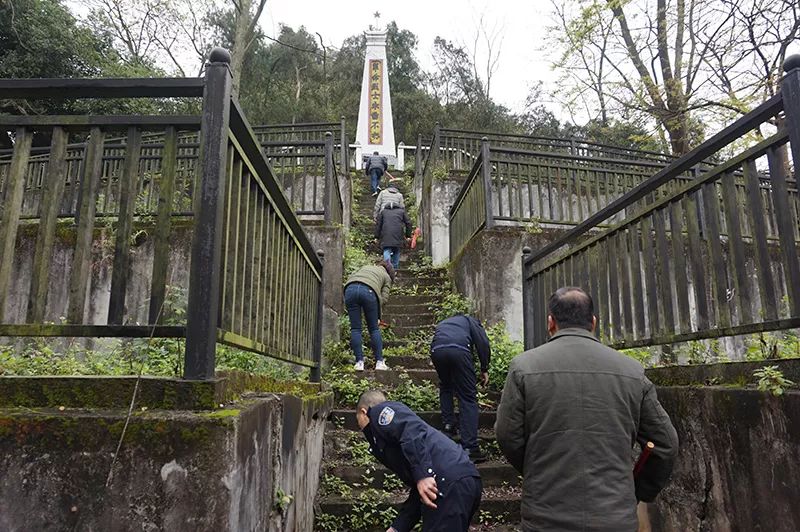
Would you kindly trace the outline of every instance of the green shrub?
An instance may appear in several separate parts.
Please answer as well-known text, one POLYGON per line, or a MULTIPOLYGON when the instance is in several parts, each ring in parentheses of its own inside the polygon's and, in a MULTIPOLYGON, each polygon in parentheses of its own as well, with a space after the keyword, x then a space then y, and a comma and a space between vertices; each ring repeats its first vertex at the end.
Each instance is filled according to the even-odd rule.
POLYGON ((474 305, 471 300, 457 292, 453 291, 445 294, 440 301, 430 307, 429 310, 433 311, 437 322, 453 316, 457 314, 468 314, 473 311, 474 305))
POLYGON ((504 323, 500 322, 488 328, 487 332, 490 342, 491 350, 492 354, 489 369, 489 381, 490 387, 496 390, 502 390, 505 382, 511 360, 519 354, 523 352, 524 348, 522 342, 512 340, 508 334, 504 323))
POLYGON ((434 410, 439 408, 439 402, 438 387, 426 380, 419 384, 415 384, 406 373, 400 373, 400 383, 392 390, 387 393, 388 399, 401 402, 414 411, 427 411, 434 410))
POLYGON ((771 393, 774 396, 779 396, 783 394, 785 389, 795 385, 794 382, 784 377, 783 373, 779 370, 778 366, 766 366, 753 372, 753 376, 758 379, 757 386, 759 391, 771 393))

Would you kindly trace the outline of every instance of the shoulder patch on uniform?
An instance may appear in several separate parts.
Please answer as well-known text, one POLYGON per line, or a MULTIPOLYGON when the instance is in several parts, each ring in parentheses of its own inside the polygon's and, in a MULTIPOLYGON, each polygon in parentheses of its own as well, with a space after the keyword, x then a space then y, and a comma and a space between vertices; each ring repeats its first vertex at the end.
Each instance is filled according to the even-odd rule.
POLYGON ((382 426, 386 426, 390 424, 394 417, 395 412, 392 408, 387 406, 383 408, 379 415, 378 423, 382 426))

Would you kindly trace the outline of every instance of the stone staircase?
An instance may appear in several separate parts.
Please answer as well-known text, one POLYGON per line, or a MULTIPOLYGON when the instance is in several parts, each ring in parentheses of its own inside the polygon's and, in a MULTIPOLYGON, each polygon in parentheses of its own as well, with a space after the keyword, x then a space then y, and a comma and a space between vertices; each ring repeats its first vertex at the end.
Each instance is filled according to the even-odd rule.
MULTIPOLYGON (((384 331, 384 354, 391 371, 375 371, 372 353, 365 340, 366 372, 351 371, 352 357, 344 356, 346 341, 338 347, 342 355, 339 366, 331 370, 329 380, 337 393, 337 404, 328 421, 326 432, 322 482, 317 502, 316 530, 383 531, 390 525, 396 510, 408 495, 408 490, 393 474, 369 456, 367 443, 358 428, 353 411, 358 394, 369 386, 386 392, 390 399, 401 400, 410 395, 429 407, 425 410, 414 409, 425 421, 438 428, 442 426, 438 405, 438 377, 429 359, 428 346, 440 303, 451 288, 445 269, 432 268, 420 249, 414 250, 402 249, 401 265, 389 300, 383 309, 382 320, 390 324, 384 331)), ((475 517, 471 531, 511 531, 519 520, 520 479, 516 472, 501 456, 494 437, 495 406, 499 398, 499 390, 489 390, 478 398, 483 407, 479 417, 479 435, 481 447, 490 459, 478 466, 483 481, 484 493, 479 513, 475 517)), ((370 256, 377 256, 379 249, 371 242, 373 197, 364 189, 354 196, 354 231, 359 231, 370 256)))

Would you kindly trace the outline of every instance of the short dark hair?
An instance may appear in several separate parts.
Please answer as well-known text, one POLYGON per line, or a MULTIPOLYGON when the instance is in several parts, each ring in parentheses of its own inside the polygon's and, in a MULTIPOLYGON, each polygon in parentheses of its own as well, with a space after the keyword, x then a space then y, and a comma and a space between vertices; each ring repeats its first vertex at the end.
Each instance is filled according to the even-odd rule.
POLYGON ((594 316, 593 300, 587 292, 578 287, 562 287, 552 294, 548 302, 548 311, 560 329, 561 328, 576 327, 591 330, 594 316))
POLYGON ((379 155, 379 152, 378 151, 374 151, 373 154, 375 155, 379 155))
POLYGON ((356 408, 357 413, 363 407, 366 411, 371 407, 386 401, 386 397, 381 391, 375 390, 367 390, 361 394, 357 403, 356 408))

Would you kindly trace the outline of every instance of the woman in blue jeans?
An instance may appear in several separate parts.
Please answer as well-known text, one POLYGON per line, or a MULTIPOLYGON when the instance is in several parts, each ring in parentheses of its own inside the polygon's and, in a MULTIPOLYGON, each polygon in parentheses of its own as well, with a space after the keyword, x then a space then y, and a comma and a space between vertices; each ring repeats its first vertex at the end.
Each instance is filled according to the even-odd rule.
POLYGON ((355 355, 356 362, 354 367, 358 371, 364 370, 363 342, 362 333, 362 311, 366 320, 373 350, 376 360, 376 370, 389 370, 388 366, 384 363, 382 352, 383 344, 380 330, 378 326, 381 313, 381 305, 389 298, 389 291, 395 275, 394 267, 388 262, 379 262, 378 264, 364 266, 350 276, 345 284, 344 299, 350 322, 351 334, 351 347, 355 355))

